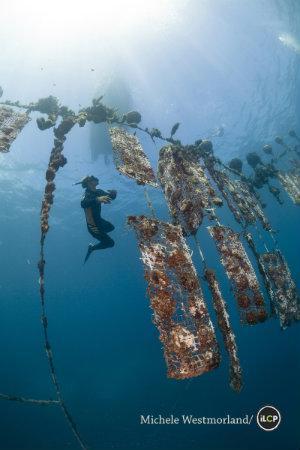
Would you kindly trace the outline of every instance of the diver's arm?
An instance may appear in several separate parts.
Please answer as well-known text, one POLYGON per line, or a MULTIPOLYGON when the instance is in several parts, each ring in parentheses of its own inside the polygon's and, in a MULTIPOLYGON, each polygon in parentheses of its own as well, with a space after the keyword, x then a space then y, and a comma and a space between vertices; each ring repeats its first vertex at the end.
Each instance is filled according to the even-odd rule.
POLYGON ((100 203, 109 203, 111 202, 111 198, 107 195, 102 195, 104 196, 98 196, 96 199, 97 202, 100 203))
POLYGON ((108 194, 111 199, 114 200, 115 200, 115 199, 117 196, 117 191, 115 190, 108 190, 108 194))
POLYGON ((117 195, 117 191, 116 190, 112 190, 104 191, 99 189, 97 192, 98 194, 97 198, 99 203, 110 203, 110 201, 115 199, 117 195), (104 200, 101 200, 102 199, 104 200))

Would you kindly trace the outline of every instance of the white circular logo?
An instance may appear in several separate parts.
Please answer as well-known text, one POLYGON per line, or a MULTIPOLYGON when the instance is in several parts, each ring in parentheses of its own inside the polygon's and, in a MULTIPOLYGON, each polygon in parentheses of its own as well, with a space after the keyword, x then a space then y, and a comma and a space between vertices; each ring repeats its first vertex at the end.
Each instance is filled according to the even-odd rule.
POLYGON ((279 425, 281 421, 281 415, 279 411, 274 407, 269 405, 263 407, 258 411, 257 416, 257 423, 259 427, 265 431, 272 431, 276 429, 279 425))

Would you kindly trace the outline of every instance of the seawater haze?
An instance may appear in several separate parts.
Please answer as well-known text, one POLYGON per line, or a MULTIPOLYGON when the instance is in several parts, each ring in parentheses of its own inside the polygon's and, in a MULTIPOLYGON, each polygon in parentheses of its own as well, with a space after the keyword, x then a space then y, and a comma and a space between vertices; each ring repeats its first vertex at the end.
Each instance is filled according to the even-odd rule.
MULTIPOLYGON (((217 262, 217 271, 237 340, 245 385, 238 395, 228 385, 228 357, 222 349, 222 363, 218 369, 191 380, 177 381, 168 379, 160 341, 152 320, 140 256, 134 234, 125 224, 127 214, 149 214, 142 187, 117 173, 109 149, 102 148, 99 132, 99 156, 94 158, 91 146, 92 129, 88 123, 84 128, 74 127, 66 140, 64 153, 69 163, 57 173, 55 200, 51 213, 50 228, 45 245, 46 265, 45 285, 49 332, 62 392, 83 437, 90 449, 189 450, 298 450, 300 438, 298 423, 299 387, 299 328, 296 324, 282 331, 276 318, 254 327, 241 326, 234 298, 213 243, 205 227, 200 228, 198 237, 210 265, 217 262), (82 187, 72 185, 88 173, 99 177, 101 188, 118 190, 117 200, 102 207, 103 217, 114 224, 114 248, 93 253, 86 265, 82 264, 90 240, 80 203, 82 187), (282 413, 282 422, 275 432, 265 433, 258 426, 220 425, 141 425, 141 416, 242 417, 256 413, 261 406, 275 405, 282 413)), ((260 151, 263 145, 272 143, 277 135, 286 137, 291 128, 300 136, 300 72, 299 35, 300 3, 296 0, 237 1, 203 0, 136 2, 87 1, 80 5, 67 1, 46 4, 34 1, 5 0, 1 6, 0 29, 0 84, 4 90, 2 99, 28 103, 51 94, 76 111, 91 104, 94 95, 109 92, 103 101, 119 103, 113 95, 115 83, 125 91, 119 105, 142 112, 142 126, 157 127, 167 134, 175 122, 181 122, 177 134, 185 145, 203 137, 211 139, 217 156, 225 162, 236 156, 244 160, 247 152, 260 151)), ((55 398, 43 346, 40 319, 38 273, 40 207, 44 189, 44 176, 53 142, 52 130, 38 131, 35 120, 40 114, 32 113, 32 119, 15 141, 7 154, 0 154, 0 274, 0 392, 37 398, 55 398)), ((79 448, 60 411, 55 405, 45 407, 1 401, 0 450, 58 450, 79 448)), ((284 206, 279 206, 265 189, 261 194, 266 204, 265 212, 277 233, 277 240, 299 288, 299 210, 284 193, 284 206)), ((169 220, 168 211, 161 191, 150 187, 149 193, 159 219, 169 220)), ((160 144, 138 133, 150 161, 156 168, 160 144)), ((188 238, 196 267, 201 273, 201 264, 192 239, 188 238)), ((223 223, 238 229, 230 213, 221 212, 223 223)), ((204 282, 200 279, 206 299, 210 296, 204 282)), ((213 308, 208 299, 212 320, 216 324, 213 308)))

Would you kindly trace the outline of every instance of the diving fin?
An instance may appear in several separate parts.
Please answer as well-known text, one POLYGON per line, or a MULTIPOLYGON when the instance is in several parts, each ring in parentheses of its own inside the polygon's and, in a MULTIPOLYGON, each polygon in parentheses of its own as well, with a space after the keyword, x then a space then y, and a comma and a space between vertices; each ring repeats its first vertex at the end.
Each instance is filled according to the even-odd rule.
POLYGON ((93 244, 89 244, 87 252, 85 257, 84 264, 85 264, 87 260, 88 260, 90 256, 93 251, 93 244))

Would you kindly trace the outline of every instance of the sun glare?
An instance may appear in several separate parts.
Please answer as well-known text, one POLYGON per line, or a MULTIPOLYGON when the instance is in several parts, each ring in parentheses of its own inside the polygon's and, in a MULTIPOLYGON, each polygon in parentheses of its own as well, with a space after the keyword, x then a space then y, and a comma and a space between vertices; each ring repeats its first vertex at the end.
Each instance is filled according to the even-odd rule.
MULTIPOLYGON (((37 41, 42 45, 50 45, 58 41, 77 42, 89 36, 94 37, 114 39, 135 34, 153 33, 173 22, 178 13, 178 8, 182 7, 186 0, 153 0, 149 1, 137 0, 87 0, 83 2, 72 0, 53 0, 49 2, 34 0, 20 1, 16 0, 8 1, 2 9, 7 18, 14 19, 14 28, 21 32, 23 39, 37 41)), ((3 16, 2 23, 8 23, 3 16)))

